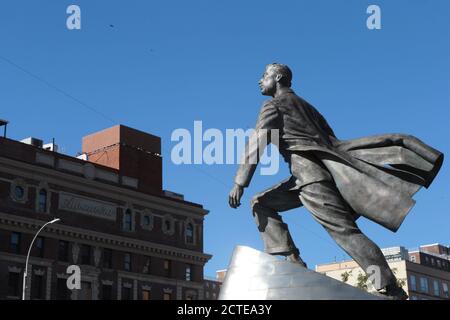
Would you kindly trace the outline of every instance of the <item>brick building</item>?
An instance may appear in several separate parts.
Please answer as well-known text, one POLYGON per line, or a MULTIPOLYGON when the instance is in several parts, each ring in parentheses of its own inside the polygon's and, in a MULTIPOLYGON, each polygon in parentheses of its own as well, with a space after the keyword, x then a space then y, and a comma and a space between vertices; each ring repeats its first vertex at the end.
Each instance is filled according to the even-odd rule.
POLYGON ((37 239, 31 252, 26 294, 27 299, 204 299, 203 267, 211 257, 203 252, 203 220, 208 212, 201 205, 185 201, 182 195, 162 190, 161 138, 120 125, 83 137, 82 156, 72 157, 57 152, 54 144, 44 145, 37 139, 28 139, 21 142, 0 136, 0 299, 19 299, 22 294, 22 280, 27 250, 35 233, 46 222, 59 217, 61 222, 47 226, 37 239), (78 265, 81 269, 81 290, 68 290, 65 282, 69 275, 66 271, 69 265, 78 265))
POLYGON ((204 281, 204 300, 217 300, 219 296, 222 283, 222 282, 217 279, 211 278, 205 278, 204 281))
MULTIPOLYGON (((450 300, 449 294, 450 280, 450 248, 439 244, 428 245, 420 246, 418 250, 408 250, 403 247, 395 247, 382 249, 387 261, 403 288, 408 294, 410 300, 450 300)), ((361 275, 365 275, 363 271, 353 260, 317 265, 315 271, 323 273, 335 279, 343 281, 355 286, 363 284, 361 275)), ((368 286, 369 292, 374 289, 368 286)))

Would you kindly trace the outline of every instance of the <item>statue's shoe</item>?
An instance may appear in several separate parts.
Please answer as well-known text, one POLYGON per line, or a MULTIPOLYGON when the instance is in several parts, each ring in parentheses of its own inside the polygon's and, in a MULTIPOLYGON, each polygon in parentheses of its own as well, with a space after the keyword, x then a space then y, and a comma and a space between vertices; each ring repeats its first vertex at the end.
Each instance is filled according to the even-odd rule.
POLYGON ((387 287, 375 293, 374 294, 378 296, 386 298, 390 300, 405 300, 409 299, 407 294, 403 289, 403 288, 397 285, 388 285, 387 287))
POLYGON ((294 253, 287 256, 286 255, 286 260, 293 263, 299 264, 306 268, 307 268, 307 264, 302 260, 298 254, 294 253))

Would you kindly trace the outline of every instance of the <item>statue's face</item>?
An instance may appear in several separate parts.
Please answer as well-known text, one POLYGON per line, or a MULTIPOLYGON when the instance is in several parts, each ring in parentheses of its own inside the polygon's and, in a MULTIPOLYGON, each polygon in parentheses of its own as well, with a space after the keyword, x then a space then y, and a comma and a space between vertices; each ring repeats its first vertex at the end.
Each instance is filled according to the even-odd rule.
POLYGON ((262 77, 259 81, 259 86, 262 94, 265 95, 269 96, 273 96, 276 91, 278 79, 277 78, 277 74, 274 69, 270 66, 268 67, 267 67, 262 77))

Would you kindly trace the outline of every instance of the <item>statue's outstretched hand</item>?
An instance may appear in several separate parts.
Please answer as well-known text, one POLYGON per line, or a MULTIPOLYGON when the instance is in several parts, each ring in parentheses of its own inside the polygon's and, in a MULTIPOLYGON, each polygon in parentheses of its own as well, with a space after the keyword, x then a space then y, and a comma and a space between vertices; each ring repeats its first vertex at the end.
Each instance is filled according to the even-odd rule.
POLYGON ((237 184, 235 184, 229 194, 229 203, 230 207, 235 208, 239 207, 241 203, 240 204, 240 200, 243 194, 243 187, 237 184))

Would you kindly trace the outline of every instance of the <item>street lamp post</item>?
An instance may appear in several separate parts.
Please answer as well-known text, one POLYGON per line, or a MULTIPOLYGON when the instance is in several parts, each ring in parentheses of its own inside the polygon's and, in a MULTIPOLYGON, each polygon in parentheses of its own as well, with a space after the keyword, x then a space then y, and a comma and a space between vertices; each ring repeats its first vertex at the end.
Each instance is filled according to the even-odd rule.
POLYGON ((28 263, 30 254, 33 244, 35 240, 39 234, 47 225, 55 223, 61 220, 58 218, 56 218, 44 224, 38 231, 35 235, 29 247, 26 259, 25 269, 23 277, 23 285, 22 300, 25 300, 26 282, 27 273, 28 269, 28 263))

